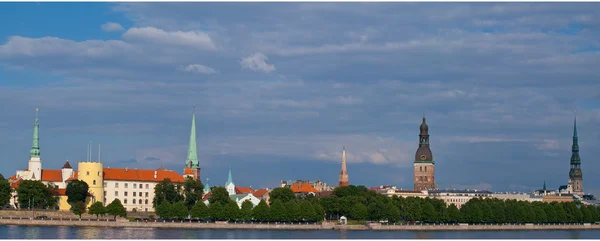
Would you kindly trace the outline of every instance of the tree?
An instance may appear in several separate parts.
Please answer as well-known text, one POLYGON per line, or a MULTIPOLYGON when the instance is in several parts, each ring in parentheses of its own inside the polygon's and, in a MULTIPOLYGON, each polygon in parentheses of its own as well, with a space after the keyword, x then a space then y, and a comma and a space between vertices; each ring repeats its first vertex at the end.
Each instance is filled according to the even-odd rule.
POLYGON ((549 223, 554 223, 558 222, 558 218, 557 216, 556 209, 551 205, 547 203, 544 203, 544 208, 546 215, 548 224, 549 223))
POLYGON ((190 213, 193 218, 201 218, 199 219, 209 218, 210 216, 209 210, 205 203, 201 201, 198 201, 191 210, 190 213))
POLYGON ((92 215, 96 215, 98 219, 99 217, 99 215, 103 215, 106 213, 106 209, 100 201, 98 201, 94 203, 90 206, 88 213, 92 215))
POLYGON ((300 214, 300 207, 298 203, 294 200, 291 200, 285 203, 285 208, 287 213, 286 217, 286 221, 290 221, 291 222, 296 221, 301 219, 300 214))
POLYGON ((172 211, 172 206, 170 202, 166 200, 163 200, 158 207, 155 208, 155 213, 160 217, 165 218, 169 218, 173 216, 172 211))
POLYGON ((593 218, 592 213, 589 208, 585 205, 581 205, 580 209, 583 217, 583 222, 587 223, 591 223, 593 222, 593 218))
POLYGON ((211 196, 210 194, 209 201, 210 205, 211 205, 218 202, 221 206, 225 206, 227 203, 231 201, 231 200, 227 191, 224 187, 214 187, 211 191, 211 196))
POLYGON ((240 213, 240 209, 237 203, 233 201, 229 201, 224 207, 224 211, 226 215, 225 218, 228 220, 236 220, 240 219, 241 214, 240 213))
POLYGON ((494 223, 506 223, 506 216, 504 208, 504 202, 499 200, 495 200, 497 201, 492 202, 491 207, 494 218, 494 223))
POLYGON ((68 198, 66 202, 71 203, 81 202, 85 204, 89 189, 89 187, 87 183, 83 181, 79 180, 74 180, 69 182, 66 188, 65 194, 68 198))
POLYGON ((224 211, 223 212, 223 207, 220 202, 214 202, 216 203, 211 203, 209 207, 209 211, 211 215, 212 218, 217 221, 222 221, 226 220, 226 215, 224 211))
POLYGON ((315 211, 310 202, 306 200, 302 200, 299 204, 300 214, 300 219, 304 221, 314 221, 315 215, 316 217, 315 211))
POLYGON ((422 207, 423 207, 423 215, 422 220, 426 222, 430 222, 432 223, 437 221, 438 219, 436 211, 434 207, 431 203, 432 202, 425 201, 425 202, 422 207))
POLYGON ((340 214, 340 204, 339 197, 335 196, 332 196, 334 195, 318 199, 320 203, 324 209, 327 217, 328 215, 330 220, 332 216, 336 216, 340 214))
POLYGON ((55 208, 58 202, 58 187, 52 183, 48 183, 46 186, 46 190, 45 205, 48 209, 52 209, 55 208))
POLYGON ((12 196, 11 191, 10 183, 3 177, 1 177, 0 180, 0 209, 1 209, 7 204, 8 204, 12 196))
POLYGON ((124 217, 128 216, 127 215, 126 209, 123 206, 120 200, 118 199, 114 199, 110 204, 106 206, 106 213, 112 216, 116 219, 117 216, 124 217))
POLYGON ((270 204, 273 204, 275 200, 279 200, 283 203, 285 203, 292 200, 296 200, 295 195, 291 189, 286 187, 282 187, 284 188, 276 188, 271 191, 269 195, 270 197, 270 204))
POLYGON ((179 201, 172 205, 172 216, 176 218, 183 219, 187 218, 189 214, 188 211, 186 204, 182 201, 179 201))
POLYGON ((270 208, 269 215, 269 221, 285 221, 286 219, 286 210, 281 200, 277 199, 278 200, 273 201, 270 208))
POLYGON ((76 201, 78 202, 74 202, 70 203, 71 206, 70 211, 76 215, 78 215, 81 220, 82 213, 83 215, 86 211, 86 208, 84 203, 81 201, 76 201))
POLYGON ((541 205, 535 205, 534 208, 536 220, 534 220, 538 222, 539 223, 544 223, 548 222, 548 220, 547 215, 545 211, 542 207, 541 205))
POLYGON ((184 194, 183 195, 185 199, 185 204, 189 211, 199 200, 201 203, 202 199, 204 186, 200 180, 195 180, 191 177, 187 177, 183 185, 183 190, 184 194))
POLYGON ((564 209, 563 205, 560 203, 554 202, 552 205, 556 211, 557 217, 557 222, 569 222, 566 212, 564 209))
POLYGON ((394 203, 390 202, 385 206, 385 208, 383 212, 384 219, 388 220, 388 222, 394 222, 394 223, 400 220, 400 212, 398 208, 394 203))
POLYGON ((385 204, 384 203, 380 201, 375 201, 377 202, 372 202, 367 206, 368 212, 368 218, 372 221, 378 221, 382 220, 384 216, 383 213, 383 209, 385 208, 385 204))
POLYGON ((263 200, 261 200, 257 206, 253 209, 253 216, 255 220, 261 221, 265 221, 269 220, 269 208, 265 201, 263 200))
POLYGON ((323 221, 325 216, 325 212, 323 208, 320 204, 316 203, 313 203, 313 205, 315 212, 315 216, 314 220, 318 222, 323 221))
POLYGON ((459 221, 460 219, 460 212, 456 205, 454 204, 450 204, 447 209, 446 214, 445 212, 446 217, 445 218, 448 222, 455 223, 459 221))
POLYGON ((251 201, 247 200, 243 202, 240 211, 240 219, 245 220, 251 220, 252 218, 252 213, 253 205, 251 201))
POLYGON ((368 216, 368 210, 366 206, 361 203, 357 203, 352 207, 350 217, 359 221, 362 221, 367 220, 368 216))
POLYGON ((19 184, 17 191, 19 207, 23 209, 24 208, 28 209, 31 208, 40 207, 44 202, 47 197, 47 193, 46 186, 40 181, 26 180, 22 180, 19 184))
POLYGON ((170 178, 165 178, 167 179, 164 179, 156 185, 154 189, 155 195, 154 199, 153 200, 153 206, 155 209, 158 205, 162 204, 162 202, 166 200, 170 203, 175 203, 183 199, 179 192, 178 191, 178 186, 171 182, 170 178))

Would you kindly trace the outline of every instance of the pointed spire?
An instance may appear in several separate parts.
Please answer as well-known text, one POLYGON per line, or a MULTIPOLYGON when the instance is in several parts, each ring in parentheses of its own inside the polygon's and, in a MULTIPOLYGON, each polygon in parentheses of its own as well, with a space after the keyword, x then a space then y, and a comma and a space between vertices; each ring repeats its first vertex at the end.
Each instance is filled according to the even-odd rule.
POLYGON ((547 190, 546 187, 546 183, 544 179, 543 190, 547 190))
POLYGON ((577 138, 577 134, 576 119, 576 112, 575 110, 574 123, 574 131, 573 138, 577 138))
POLYGON ((38 113, 39 109, 37 107, 36 110, 36 116, 34 126, 33 136, 33 140, 32 147, 30 151, 30 157, 38 157, 40 156, 39 139, 39 124, 38 113))
MULTIPOLYGON (((186 161, 186 166, 190 166, 195 169, 199 167, 198 161, 197 150, 196 138, 195 117, 195 112, 192 117, 192 122, 190 136, 188 151, 188 155, 186 161)), ((195 109, 195 104, 194 106, 194 111, 195 109)))
POLYGON ((232 183, 233 183, 232 178, 231 166, 230 165, 228 176, 228 181, 227 179, 226 185, 228 185, 232 183))
POLYGON ((209 178, 206 178, 206 182, 204 186, 204 194, 208 193, 209 192, 210 192, 209 178))

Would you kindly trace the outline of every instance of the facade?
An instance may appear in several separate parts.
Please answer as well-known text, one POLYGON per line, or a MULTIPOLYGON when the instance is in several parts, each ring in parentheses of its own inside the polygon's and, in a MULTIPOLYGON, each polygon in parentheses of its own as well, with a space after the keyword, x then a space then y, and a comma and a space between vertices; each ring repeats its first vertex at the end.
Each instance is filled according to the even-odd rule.
POLYGON ((349 184, 349 179, 347 170, 346 165, 346 153, 345 146, 343 147, 342 158, 342 165, 341 170, 339 174, 339 179, 338 186, 342 187, 343 186, 348 186, 349 184))
POLYGON ((490 191, 472 190, 466 189, 468 190, 432 190, 428 191, 429 197, 443 200, 447 205, 454 204, 459 208, 473 198, 481 198, 485 199, 488 198, 492 198, 492 194, 490 191))
POLYGON ((244 201, 249 200, 253 205, 253 207, 256 207, 259 203, 261 200, 253 195, 252 193, 245 193, 243 194, 239 194, 231 195, 230 198, 231 200, 236 202, 239 207, 241 208, 244 201))
POLYGON ((420 127, 419 142, 419 146, 417 150, 415 155, 414 170, 414 190, 417 191, 430 190, 434 190, 438 188, 435 182, 434 164, 432 153, 429 146, 429 141, 428 126, 425 118, 423 115, 422 123, 420 127))
POLYGON ((428 196, 428 194, 426 190, 422 191, 418 191, 408 190, 399 189, 395 186, 381 186, 377 187, 373 187, 369 189, 377 192, 377 193, 385 195, 389 197, 391 197, 396 196, 405 198, 410 197, 415 197, 424 198, 428 196))
POLYGON ((582 177, 581 162, 579 154, 579 150, 577 133, 576 122, 576 117, 574 123, 574 129, 572 149, 572 154, 570 162, 570 166, 569 177, 567 188, 568 193, 571 193, 576 195, 583 196, 584 194, 582 185, 583 183, 582 177))
POLYGON ((291 186, 290 189, 294 192, 297 197, 304 197, 308 195, 312 195, 315 196, 320 192, 314 188, 310 183, 304 182, 297 182, 291 186))
POLYGON ((293 184, 298 183, 308 183, 320 192, 333 191, 335 188, 335 186, 331 186, 328 184, 319 180, 314 181, 306 180, 299 180, 293 181, 289 180, 287 181, 281 181, 280 187, 286 187, 290 188, 293 184))
POLYGON ((556 195, 548 195, 542 196, 542 201, 545 202, 573 202, 575 199, 573 195, 571 194, 558 194, 556 195))
POLYGON ((196 136, 195 121, 195 114, 193 114, 192 119, 192 123, 191 127, 189 145, 188 149, 188 153, 184 170, 184 177, 191 177, 195 180, 201 180, 200 174, 200 170, 197 152, 196 136))
POLYGON ((493 193, 491 198, 495 198, 503 200, 510 200, 525 201, 529 202, 542 201, 542 196, 540 195, 524 193, 515 193, 506 192, 502 193, 493 193))

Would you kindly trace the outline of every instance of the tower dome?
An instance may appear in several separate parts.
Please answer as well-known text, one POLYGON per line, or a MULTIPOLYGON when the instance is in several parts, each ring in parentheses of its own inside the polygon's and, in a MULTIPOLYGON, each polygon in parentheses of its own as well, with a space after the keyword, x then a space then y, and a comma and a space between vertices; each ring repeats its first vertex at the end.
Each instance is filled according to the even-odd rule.
POLYGON ((427 135, 428 133, 428 125, 426 124, 426 120, 424 116, 423 119, 421 126, 420 124, 420 134, 423 135, 427 135))

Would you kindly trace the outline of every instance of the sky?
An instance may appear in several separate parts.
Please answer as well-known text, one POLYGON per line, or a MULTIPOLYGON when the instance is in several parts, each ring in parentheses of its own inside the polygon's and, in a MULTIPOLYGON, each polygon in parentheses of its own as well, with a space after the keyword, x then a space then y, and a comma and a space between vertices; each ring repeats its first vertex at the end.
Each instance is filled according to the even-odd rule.
POLYGON ((346 146, 350 184, 370 186, 391 185, 411 190, 414 161, 422 115, 427 116, 437 184, 441 188, 466 188, 499 191, 529 191, 541 188, 545 180, 550 189, 567 184, 573 131, 573 120, 576 112, 585 191, 600 195, 599 160, 600 126, 600 5, 596 3, 0 3, 0 173, 7 177, 27 167, 36 107, 39 108, 41 158, 45 169, 60 169, 65 162, 86 161, 87 144, 92 141, 94 161, 100 143, 103 166, 148 169, 163 167, 182 172, 185 165, 192 113, 196 114, 197 140, 202 179, 209 178, 209 185, 224 185, 230 166, 236 186, 277 187, 281 180, 320 180, 336 186, 341 165, 341 147, 346 146))

